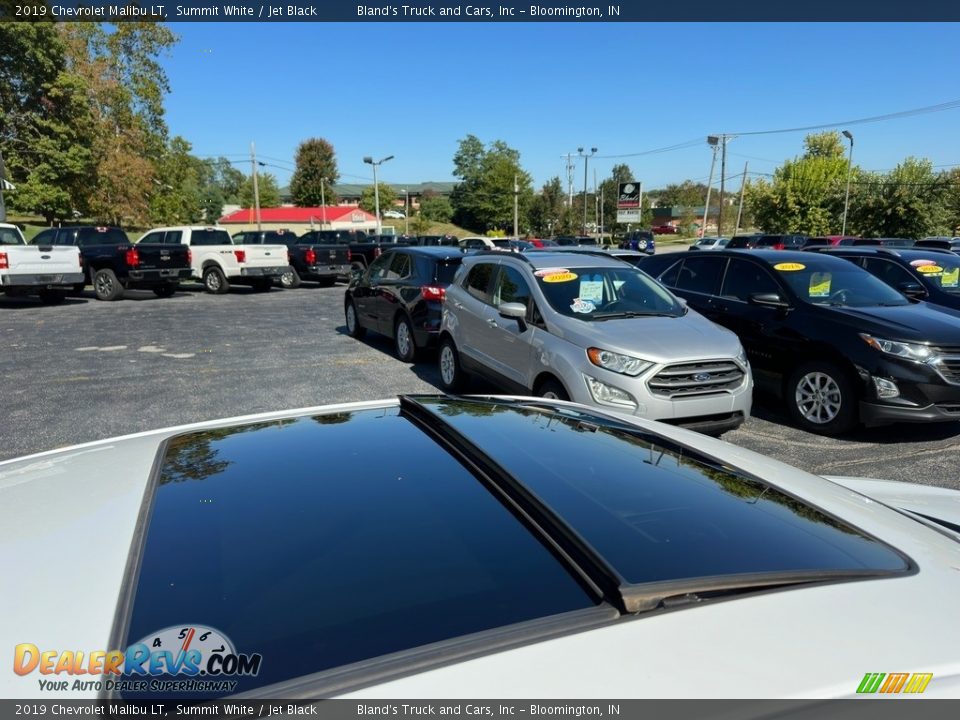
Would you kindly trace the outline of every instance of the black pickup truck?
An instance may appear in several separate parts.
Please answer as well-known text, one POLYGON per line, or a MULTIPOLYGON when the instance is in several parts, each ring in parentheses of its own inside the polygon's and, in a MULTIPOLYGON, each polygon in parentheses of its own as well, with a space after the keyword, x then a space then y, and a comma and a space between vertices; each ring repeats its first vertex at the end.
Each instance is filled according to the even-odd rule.
MULTIPOLYGON (((116 300, 122 297, 126 289, 150 289, 159 297, 170 297, 176 292, 180 281, 191 278, 191 261, 189 247, 177 244, 133 244, 123 230, 113 227, 76 226, 46 229, 32 239, 34 245, 66 245, 79 247, 84 266, 86 282, 93 285, 95 296, 100 300, 116 300)), ((83 292, 84 283, 74 285, 74 292, 83 292)))
POLYGON ((417 245, 417 238, 404 235, 371 235, 361 240, 350 243, 351 263, 354 269, 363 270, 384 252, 395 247, 417 245))
POLYGON ((332 286, 339 277, 348 278, 351 269, 349 249, 346 236, 342 239, 330 235, 347 234, 336 231, 311 231, 300 237, 289 231, 283 230, 273 231, 250 231, 239 233, 233 237, 235 243, 250 244, 282 243, 287 245, 292 270, 280 276, 280 286, 290 289, 298 287, 302 281, 315 281, 321 286, 332 286))

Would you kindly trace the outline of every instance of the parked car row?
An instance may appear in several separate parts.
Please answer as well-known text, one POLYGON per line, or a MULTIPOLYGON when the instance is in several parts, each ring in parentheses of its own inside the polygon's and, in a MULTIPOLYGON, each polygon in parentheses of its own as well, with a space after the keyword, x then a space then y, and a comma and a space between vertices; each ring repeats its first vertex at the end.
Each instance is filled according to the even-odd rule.
POLYGON ((689 250, 715 249, 720 246, 729 249, 753 249, 798 250, 810 247, 829 246, 839 247, 868 245, 890 247, 932 247, 950 250, 960 250, 960 238, 932 237, 916 240, 909 238, 868 238, 838 235, 832 236, 810 236, 799 234, 772 234, 755 233, 751 234, 737 235, 730 239, 722 238, 702 238, 690 245, 689 250))

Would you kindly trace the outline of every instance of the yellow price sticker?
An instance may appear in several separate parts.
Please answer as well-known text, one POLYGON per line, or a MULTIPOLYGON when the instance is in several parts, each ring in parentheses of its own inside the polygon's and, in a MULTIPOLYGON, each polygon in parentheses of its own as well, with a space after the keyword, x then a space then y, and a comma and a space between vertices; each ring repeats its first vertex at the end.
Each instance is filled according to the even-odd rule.
POLYGON ((942 287, 958 287, 960 284, 960 267, 959 267, 952 270, 944 272, 940 280, 942 287))
POLYGON ((803 263, 786 262, 781 263, 774 264, 774 269, 787 272, 804 270, 806 267, 803 263))
POLYGON ((926 274, 937 274, 943 272, 943 267, 936 265, 924 265, 916 268, 919 273, 926 274))
POLYGON ((831 275, 828 273, 813 273, 810 278, 809 291, 809 297, 829 297, 831 289, 831 275))
POLYGON ((568 282, 577 279, 578 275, 572 272, 565 272, 561 273, 555 273, 548 275, 543 278, 543 282, 551 283, 568 282))

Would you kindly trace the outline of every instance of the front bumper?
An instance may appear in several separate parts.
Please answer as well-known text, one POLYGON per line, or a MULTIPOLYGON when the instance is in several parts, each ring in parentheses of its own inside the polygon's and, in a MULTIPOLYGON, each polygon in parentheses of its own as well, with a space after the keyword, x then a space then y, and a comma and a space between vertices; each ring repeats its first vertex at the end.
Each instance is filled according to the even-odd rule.
POLYGON ((70 286, 84 282, 84 274, 81 272, 71 273, 31 274, 0 275, 0 286, 4 289, 12 289, 21 287, 51 289, 61 286, 70 286))
POLYGON ((240 277, 249 278, 278 278, 292 269, 288 264, 284 266, 256 267, 245 267, 240 269, 240 277))
POLYGON ((863 393, 859 405, 861 422, 869 427, 898 422, 947 422, 960 420, 960 385, 949 382, 931 366, 899 359, 883 357, 875 359, 870 368, 858 367, 863 385, 863 393), (877 396, 873 378, 878 378, 895 383, 900 395, 892 398, 881 398, 877 396))
POLYGON ((953 403, 933 404, 921 407, 902 405, 898 406, 866 401, 861 401, 859 405, 860 417, 863 424, 867 426, 875 426, 901 422, 943 422, 960 421, 960 402, 953 403))

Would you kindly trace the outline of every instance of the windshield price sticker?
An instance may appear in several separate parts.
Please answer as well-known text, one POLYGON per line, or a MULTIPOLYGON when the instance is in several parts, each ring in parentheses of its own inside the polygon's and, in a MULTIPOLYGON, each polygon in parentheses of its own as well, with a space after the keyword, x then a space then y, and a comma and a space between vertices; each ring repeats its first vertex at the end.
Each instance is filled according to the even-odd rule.
POLYGON ((806 269, 805 265, 801 263, 785 262, 774 265, 774 269, 780 271, 787 272, 800 271, 806 269))
POLYGON ((588 314, 594 311, 596 307, 593 302, 580 297, 574 299, 574 300, 570 307, 573 312, 583 314, 588 314))
POLYGON ((543 281, 549 283, 569 282, 578 278, 577 274, 567 271, 563 272, 558 272, 552 273, 543 277, 543 281))
POLYGON ((958 287, 960 284, 960 267, 958 267, 948 271, 944 271, 940 280, 942 287, 958 287))
POLYGON ((602 302, 603 294, 603 281, 593 281, 583 280, 580 282, 579 297, 580 300, 587 301, 591 303, 598 304, 602 302))
POLYGON ((927 259, 918 259, 910 262, 911 266, 918 268, 923 266, 927 266, 936 265, 935 261, 927 259))
POLYGON ((810 278, 809 293, 809 297, 829 297, 831 288, 831 277, 830 273, 813 273, 810 278))
POLYGON ((925 265, 917 267, 917 271, 923 274, 938 274, 943 272, 943 267, 933 264, 929 265, 925 265))
POLYGON ((538 270, 534 272, 535 277, 542 278, 552 274, 561 273, 567 273, 570 271, 566 268, 555 267, 553 268, 545 268, 538 270))

